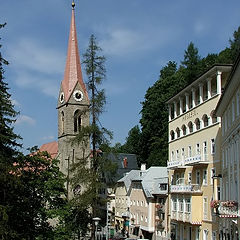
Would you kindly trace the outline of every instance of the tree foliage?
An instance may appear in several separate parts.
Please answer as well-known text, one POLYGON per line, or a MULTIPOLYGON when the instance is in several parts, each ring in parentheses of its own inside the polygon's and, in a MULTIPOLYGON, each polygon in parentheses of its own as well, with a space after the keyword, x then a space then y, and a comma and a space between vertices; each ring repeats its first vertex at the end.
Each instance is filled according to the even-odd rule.
MULTIPOLYGON (((90 100, 89 112, 91 121, 89 126, 82 126, 78 134, 74 140, 83 151, 86 147, 89 140, 90 139, 91 150, 90 155, 86 155, 79 158, 77 162, 72 165, 72 172, 73 176, 71 180, 73 186, 79 186, 80 191, 77 192, 71 201, 72 207, 76 211, 72 211, 75 216, 75 218, 80 220, 75 222, 80 224, 75 228, 79 230, 81 235, 85 235, 88 224, 92 224, 92 218, 98 216, 99 218, 102 214, 103 205, 106 205, 106 200, 102 197, 101 193, 113 180, 113 176, 116 171, 116 166, 102 153, 101 146, 107 146, 112 135, 110 131, 109 131, 101 125, 100 118, 101 113, 103 112, 106 101, 104 89, 100 89, 101 84, 106 76, 106 72, 104 64, 105 62, 105 57, 100 55, 101 49, 97 44, 96 38, 92 35, 91 35, 88 48, 84 56, 84 61, 86 73, 88 77, 87 86, 89 94, 90 100), (84 215, 88 214, 88 217, 84 218, 85 224, 82 222, 80 217, 84 215)), ((94 223, 92 227, 94 230, 94 223)))
POLYGON ((147 90, 144 101, 142 103, 141 117, 140 121, 141 127, 141 137, 139 150, 140 150, 139 154, 142 161, 147 162, 148 166, 157 165, 165 166, 168 158, 168 113, 166 101, 186 86, 192 83, 201 74, 213 65, 218 63, 225 64, 233 63, 239 53, 240 45, 240 27, 233 33, 233 39, 228 40, 230 45, 218 54, 209 53, 206 57, 202 58, 198 55, 198 50, 191 41, 186 50, 180 66, 178 67, 176 63, 171 61, 161 69, 159 78, 152 87, 147 90))

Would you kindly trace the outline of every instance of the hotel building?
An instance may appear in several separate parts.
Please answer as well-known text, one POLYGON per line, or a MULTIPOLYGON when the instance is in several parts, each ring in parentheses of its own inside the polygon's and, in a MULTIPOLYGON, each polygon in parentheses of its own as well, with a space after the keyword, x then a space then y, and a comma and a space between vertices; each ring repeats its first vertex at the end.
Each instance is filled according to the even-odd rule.
POLYGON ((220 143, 220 132, 221 118, 214 115, 214 111, 221 96, 221 94, 232 67, 231 65, 214 65, 191 84, 177 94, 168 101, 169 111, 169 159, 168 164, 170 187, 169 199, 170 203, 170 218, 169 222, 171 234, 171 239, 188 240, 197 240, 218 239, 218 222, 213 210, 210 206, 211 201, 220 197, 221 190, 219 180, 214 181, 214 176, 220 174, 220 148, 216 148, 220 143))
POLYGON ((239 189, 240 185, 240 118, 240 54, 233 68, 226 86, 216 109, 216 114, 221 117, 222 121, 221 134, 222 134, 221 141, 221 176, 221 201, 216 202, 216 208, 219 224, 220 239, 231 239, 235 240, 239 239, 240 223, 239 216, 239 209, 240 193, 239 189))

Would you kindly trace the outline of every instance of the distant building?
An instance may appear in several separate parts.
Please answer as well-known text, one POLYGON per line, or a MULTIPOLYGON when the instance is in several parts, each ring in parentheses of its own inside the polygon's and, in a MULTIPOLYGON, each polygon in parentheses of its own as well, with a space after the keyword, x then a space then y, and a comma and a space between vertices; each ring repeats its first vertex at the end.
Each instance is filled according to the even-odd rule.
POLYGON ((231 239, 235 240, 239 239, 240 233, 240 222, 239 218, 240 214, 239 210, 240 194, 240 55, 239 55, 231 73, 221 98, 217 106, 216 114, 222 118, 221 131, 221 171, 217 177, 221 182, 221 201, 216 203, 216 209, 219 225, 219 239, 231 239))
POLYGON ((168 175, 166 167, 153 167, 146 169, 145 165, 141 165, 141 170, 132 170, 124 177, 118 181, 115 196, 115 221, 117 229, 123 229, 131 237, 138 238, 142 237, 142 238, 163 240, 168 239, 167 228, 168 207, 167 205, 168 183, 168 175))
POLYGON ((210 204, 214 198, 219 198, 221 190, 219 180, 214 181, 214 177, 219 174, 221 170, 220 161, 221 152, 219 148, 221 139, 220 133, 221 121, 220 117, 215 116, 214 111, 221 96, 222 90, 225 86, 232 67, 231 65, 215 65, 203 74, 191 84, 177 94, 168 101, 169 111, 169 159, 168 163, 170 190, 170 217, 171 239, 176 240, 193 239, 198 240, 217 239, 219 232, 219 222, 210 204))

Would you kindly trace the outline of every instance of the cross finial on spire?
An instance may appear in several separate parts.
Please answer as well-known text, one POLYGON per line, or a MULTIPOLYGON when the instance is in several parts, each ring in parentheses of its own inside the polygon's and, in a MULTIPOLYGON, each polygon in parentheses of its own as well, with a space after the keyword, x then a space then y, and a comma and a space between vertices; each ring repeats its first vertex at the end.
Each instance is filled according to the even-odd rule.
POLYGON ((75 5, 75 4, 74 0, 72 2, 72 9, 74 9, 75 5))

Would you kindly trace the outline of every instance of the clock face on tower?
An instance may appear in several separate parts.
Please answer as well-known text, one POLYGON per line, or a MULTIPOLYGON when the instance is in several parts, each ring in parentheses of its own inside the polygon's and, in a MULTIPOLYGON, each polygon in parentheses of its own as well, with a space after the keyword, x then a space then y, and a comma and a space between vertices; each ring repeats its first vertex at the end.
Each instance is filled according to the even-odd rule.
POLYGON ((75 90, 73 94, 74 99, 77 101, 82 101, 83 97, 83 93, 79 90, 75 90))
POLYGON ((60 103, 63 103, 64 101, 64 92, 61 92, 59 99, 60 103))

